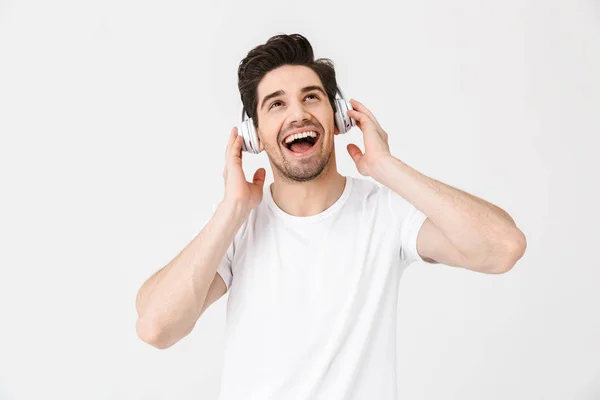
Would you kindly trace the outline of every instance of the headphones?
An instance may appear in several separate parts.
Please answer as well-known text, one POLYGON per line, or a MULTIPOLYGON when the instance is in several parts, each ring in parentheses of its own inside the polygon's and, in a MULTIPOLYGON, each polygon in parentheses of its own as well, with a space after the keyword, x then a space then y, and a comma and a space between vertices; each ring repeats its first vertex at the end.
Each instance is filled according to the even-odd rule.
MULTIPOLYGON (((238 127, 238 136, 242 136, 243 138, 242 150, 247 152, 256 154, 260 153, 260 142, 254 126, 252 118, 249 118, 242 103, 241 106, 241 123, 238 127)), ((347 111, 353 109, 351 105, 343 93, 339 85, 336 85, 337 90, 334 99, 337 111, 335 112, 334 117, 335 124, 341 134, 348 132, 356 123, 355 119, 348 116, 347 111)))

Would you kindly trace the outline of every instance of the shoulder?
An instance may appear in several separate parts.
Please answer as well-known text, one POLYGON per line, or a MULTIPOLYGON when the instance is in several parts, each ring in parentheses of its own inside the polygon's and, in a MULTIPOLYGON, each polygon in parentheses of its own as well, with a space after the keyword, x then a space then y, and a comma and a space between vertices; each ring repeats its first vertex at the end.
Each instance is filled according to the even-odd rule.
POLYGON ((352 183, 352 196, 365 200, 371 198, 375 196, 381 196, 383 193, 382 186, 375 182, 369 179, 363 178, 359 178, 347 176, 346 178, 351 179, 352 183))
POLYGON ((366 205, 388 208, 397 208, 392 205, 399 202, 402 203, 406 201, 387 187, 376 182, 370 179, 360 178, 352 178, 353 182, 352 194, 355 199, 356 200, 360 201, 366 205))
POLYGON ((374 181, 367 179, 353 178, 356 197, 362 203, 363 207, 367 207, 371 210, 376 210, 387 218, 388 222, 401 222, 408 218, 416 211, 413 205, 404 198, 386 186, 374 181))
POLYGON ((350 197, 347 202, 346 211, 359 215, 372 223, 379 221, 385 224, 396 218, 395 213, 397 208, 393 205, 395 201, 393 193, 386 187, 371 179, 357 178, 352 177, 352 188, 350 197))

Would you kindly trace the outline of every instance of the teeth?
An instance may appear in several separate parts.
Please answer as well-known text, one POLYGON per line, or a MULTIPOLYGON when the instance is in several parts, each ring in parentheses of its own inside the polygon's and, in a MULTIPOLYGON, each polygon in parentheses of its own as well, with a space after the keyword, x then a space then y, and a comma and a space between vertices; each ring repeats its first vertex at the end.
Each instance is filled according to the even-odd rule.
POLYGON ((303 138, 308 137, 316 138, 317 134, 316 132, 312 131, 308 131, 289 136, 285 141, 286 144, 288 144, 295 140, 303 138))

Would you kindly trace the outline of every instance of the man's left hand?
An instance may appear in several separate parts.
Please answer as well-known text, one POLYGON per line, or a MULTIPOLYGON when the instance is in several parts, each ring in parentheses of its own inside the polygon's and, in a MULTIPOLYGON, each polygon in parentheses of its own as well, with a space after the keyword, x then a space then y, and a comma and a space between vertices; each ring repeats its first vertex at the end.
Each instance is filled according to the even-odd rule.
POLYGON ((348 152, 355 163, 359 173, 365 176, 371 176, 372 170, 377 163, 391 156, 388 143, 388 135, 379 124, 373 114, 361 103, 353 99, 349 99, 353 109, 347 112, 348 116, 355 119, 358 127, 362 131, 365 150, 364 155, 359 147, 354 144, 348 144, 347 148, 348 152))

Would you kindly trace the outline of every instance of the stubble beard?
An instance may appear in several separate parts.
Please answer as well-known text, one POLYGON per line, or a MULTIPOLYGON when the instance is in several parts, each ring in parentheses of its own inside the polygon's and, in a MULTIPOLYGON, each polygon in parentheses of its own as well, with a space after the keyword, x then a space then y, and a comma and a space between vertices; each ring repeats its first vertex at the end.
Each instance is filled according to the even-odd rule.
MULTIPOLYGON (((290 181, 297 182, 304 182, 312 180, 320 176, 327 166, 330 160, 333 151, 333 147, 325 154, 321 154, 323 149, 321 148, 316 151, 308 160, 296 160, 290 157, 285 157, 283 152, 280 148, 280 152, 282 161, 281 163, 275 161, 269 156, 272 163, 279 172, 281 176, 290 181)), ((321 141, 321 146, 323 146, 323 141, 321 141)))

